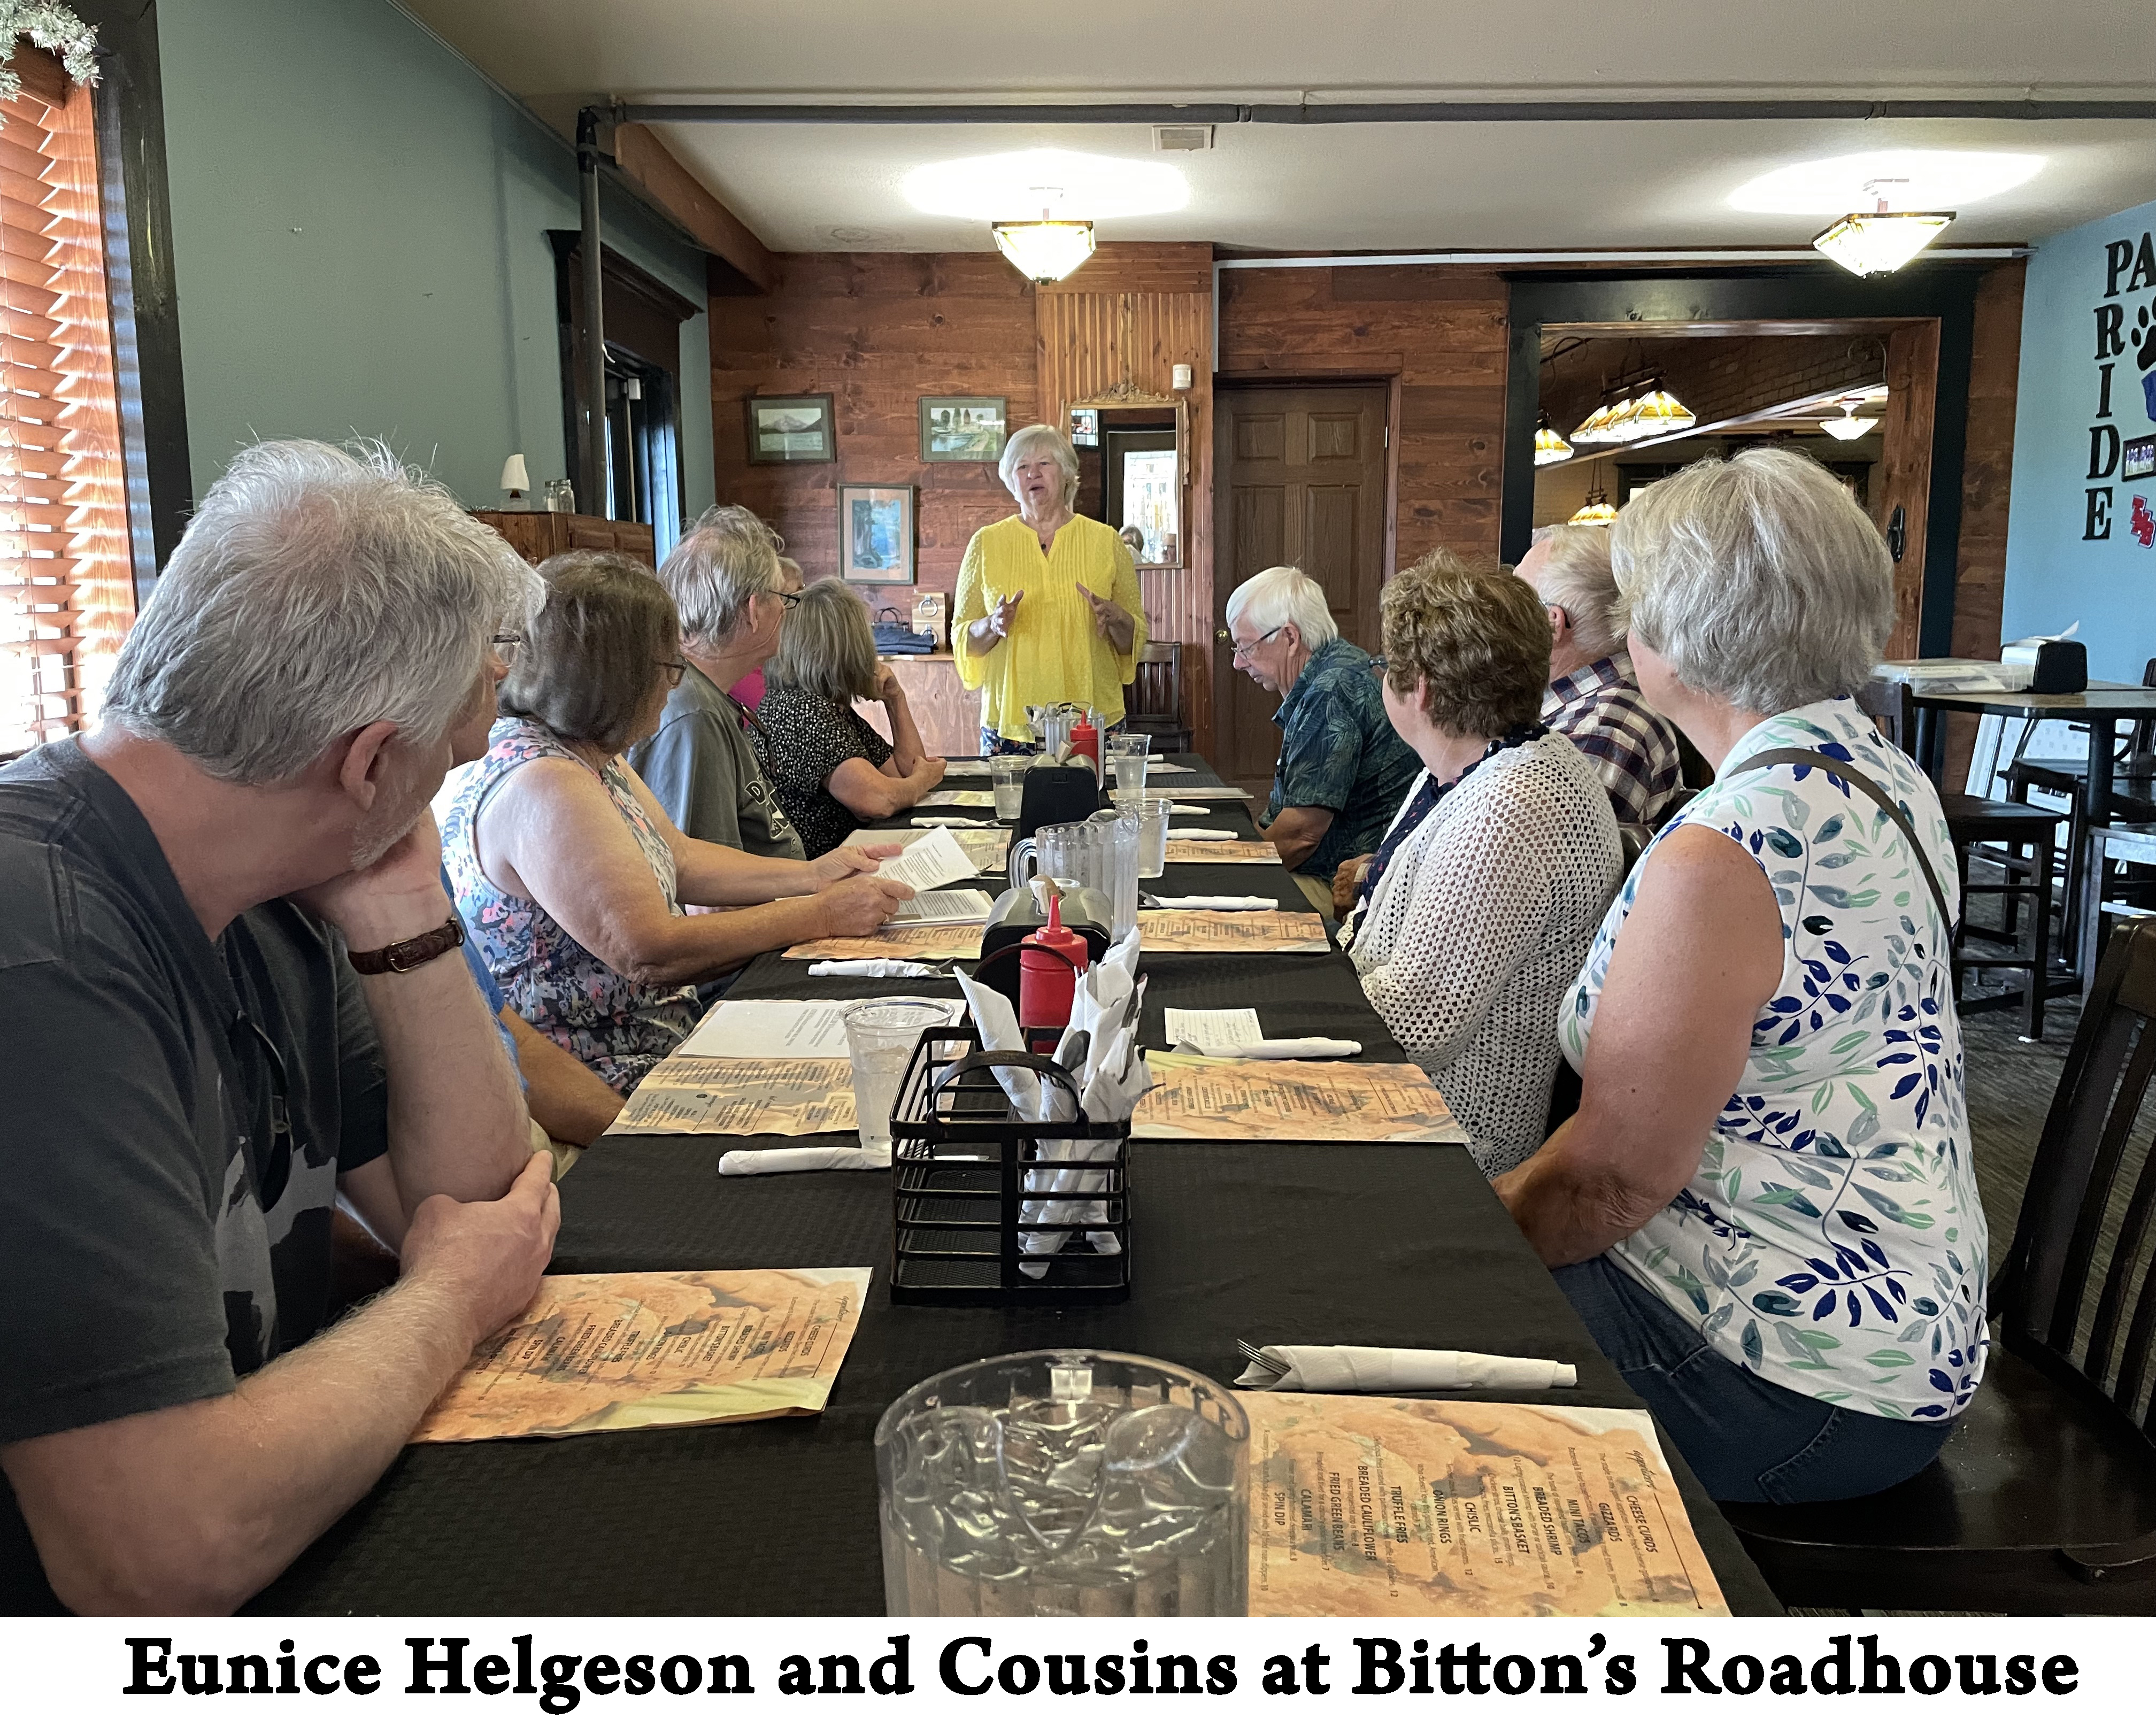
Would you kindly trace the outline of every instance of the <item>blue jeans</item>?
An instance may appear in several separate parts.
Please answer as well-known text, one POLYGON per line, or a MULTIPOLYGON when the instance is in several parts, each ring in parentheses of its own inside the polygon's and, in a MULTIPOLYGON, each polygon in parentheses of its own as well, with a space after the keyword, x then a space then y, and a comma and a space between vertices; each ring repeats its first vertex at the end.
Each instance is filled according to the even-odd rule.
POLYGON ((1719 1353, 1701 1332, 1605 1256, 1556 1270, 1552 1274, 1604 1353, 1648 1405, 1712 1497, 1727 1502, 1804 1503, 1864 1496, 1897 1484, 1928 1465, 1953 1430, 1953 1422, 1893 1420, 1817 1400, 1761 1378, 1719 1353))

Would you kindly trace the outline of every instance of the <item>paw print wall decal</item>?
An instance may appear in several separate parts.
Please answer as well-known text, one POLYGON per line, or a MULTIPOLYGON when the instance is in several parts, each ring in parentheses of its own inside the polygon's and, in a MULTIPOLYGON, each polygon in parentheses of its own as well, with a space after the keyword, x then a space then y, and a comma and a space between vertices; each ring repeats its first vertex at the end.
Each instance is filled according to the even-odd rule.
POLYGON ((2137 494, 2132 499, 2132 509, 2129 528, 2131 533, 2144 548, 2156 546, 2156 515, 2152 515, 2146 496, 2137 494))

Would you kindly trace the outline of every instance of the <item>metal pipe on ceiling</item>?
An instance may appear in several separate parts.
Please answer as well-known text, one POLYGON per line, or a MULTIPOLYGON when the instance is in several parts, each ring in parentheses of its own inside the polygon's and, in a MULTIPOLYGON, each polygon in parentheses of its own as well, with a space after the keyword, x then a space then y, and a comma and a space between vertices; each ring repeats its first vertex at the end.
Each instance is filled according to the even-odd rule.
POLYGON ((1302 126, 1418 123, 1518 123, 1930 120, 1951 119, 2022 121, 2156 119, 2156 100, 1822 99, 1659 100, 1250 103, 872 103, 637 102, 616 104, 612 115, 617 123, 918 126, 924 125, 1258 125, 1302 126))

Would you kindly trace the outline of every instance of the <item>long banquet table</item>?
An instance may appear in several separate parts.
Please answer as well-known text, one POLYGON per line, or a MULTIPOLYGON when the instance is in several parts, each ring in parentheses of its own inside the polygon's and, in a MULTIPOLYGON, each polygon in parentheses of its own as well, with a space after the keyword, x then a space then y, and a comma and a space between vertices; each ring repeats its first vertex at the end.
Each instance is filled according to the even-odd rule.
MULTIPOLYGON (((1464 1147, 1432 1145, 1134 1141, 1131 1148, 1133 1294, 1122 1306, 1068 1310, 894 1306, 888 1297, 891 1196, 888 1177, 855 1172, 721 1178, 716 1167, 726 1150, 823 1141, 732 1137, 607 1137, 564 1178, 554 1272, 875 1266, 868 1301, 825 1412, 815 1417, 568 1438, 408 1447, 373 1490, 250 1606, 255 1612, 451 1614, 875 1614, 883 1610, 872 1432, 887 1403, 924 1377, 983 1356, 1048 1346, 1106 1347, 1160 1357, 1224 1380, 1240 1372, 1235 1339, 1449 1347, 1551 1357, 1578 1368, 1578 1388, 1551 1393, 1446 1393, 1584 1407, 1640 1407, 1521 1237, 1464 1147)), ((1367 1003, 1345 955, 1146 955, 1150 984, 1142 1043, 1163 1044, 1163 1008, 1256 1006, 1268 1034, 1357 1038, 1368 1060, 1408 1060, 1367 1003)), ((1663 1439, 1703 1548, 1734 1611, 1770 1614, 1779 1608, 1727 1521, 1663 1439)), ((769 954, 745 968, 730 998, 845 997, 883 992, 957 995, 947 979, 808 979, 803 962, 769 954)), ((1293 911, 1309 905, 1280 866, 1173 865, 1157 893, 1269 895, 1293 911)), ((1201 758, 1180 756, 1194 773, 1161 780, 1158 788, 1219 785, 1201 758)), ((1247 810, 1225 802, 1204 821, 1250 835, 1247 810)))

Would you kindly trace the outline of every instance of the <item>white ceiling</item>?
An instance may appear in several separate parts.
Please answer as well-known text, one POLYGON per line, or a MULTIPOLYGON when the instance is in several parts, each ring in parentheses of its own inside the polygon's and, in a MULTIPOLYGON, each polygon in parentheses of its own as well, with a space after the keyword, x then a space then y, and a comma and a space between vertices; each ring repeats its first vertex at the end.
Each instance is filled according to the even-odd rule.
MULTIPOLYGON (((586 100, 1229 100, 1906 98, 2156 100, 2156 4, 2133 0, 1812 0, 1786 6, 1666 0, 1633 11, 1595 0, 1497 8, 1483 0, 1096 0, 1063 8, 883 0, 400 0, 411 13, 564 130, 586 100)), ((1103 239, 1185 239, 1267 249, 1544 249, 1803 244, 1820 223, 1808 217, 1738 213, 1725 199, 1741 183, 1777 166, 1872 148, 1983 148, 2043 154, 2046 167, 2020 189, 1964 208, 1948 243, 2034 239, 2156 197, 2156 121, 1778 121, 1222 126, 1214 151, 1170 157, 1191 178, 1189 206, 1168 214, 1102 223, 1103 239)), ((667 145, 774 250, 989 249, 984 224, 918 214, 899 195, 904 172, 925 162, 1045 146, 1107 154, 1149 155, 1151 134, 1142 126, 726 125, 662 126, 667 145)))

